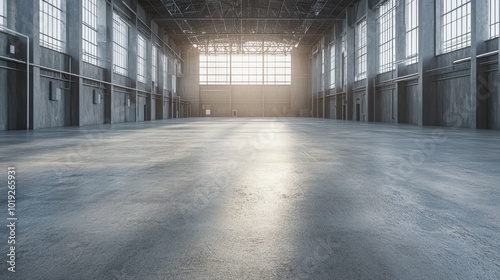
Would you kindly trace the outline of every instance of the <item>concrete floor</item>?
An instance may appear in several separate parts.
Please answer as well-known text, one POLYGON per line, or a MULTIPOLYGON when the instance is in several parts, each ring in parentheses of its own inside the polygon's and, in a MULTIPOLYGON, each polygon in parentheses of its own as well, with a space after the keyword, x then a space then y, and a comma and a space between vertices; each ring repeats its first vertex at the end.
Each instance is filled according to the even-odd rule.
MULTIPOLYGON (((500 131, 492 131, 427 128, 309 119, 187 119, 172 121, 92 127, 0 132, 0 182, 6 182, 7 165, 16 165, 18 174, 17 189, 18 213, 16 274, 6 272, 7 228, 1 225, 1 279, 500 279, 500 131)), ((6 188, 4 183, 0 196, 2 219, 6 225, 6 188)))

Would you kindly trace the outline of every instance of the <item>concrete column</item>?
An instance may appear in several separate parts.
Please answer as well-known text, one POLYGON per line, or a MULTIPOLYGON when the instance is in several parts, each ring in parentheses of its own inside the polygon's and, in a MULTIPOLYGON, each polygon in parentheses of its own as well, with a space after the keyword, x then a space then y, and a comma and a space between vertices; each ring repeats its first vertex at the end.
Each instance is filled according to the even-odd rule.
MULTIPOLYGON (((192 104, 192 116, 200 116, 199 107, 200 98, 199 89, 199 50, 191 46, 187 46, 185 50, 183 57, 182 68, 183 76, 178 79, 179 83, 177 85, 177 96, 181 96, 183 100, 186 100, 192 104)), ((180 116, 180 106, 176 106, 178 111, 180 116)), ((174 65, 173 74, 177 74, 175 72, 175 63, 174 65)), ((231 107, 231 112, 229 116, 233 115, 232 114, 232 104, 231 107)), ((232 94, 232 86, 231 88, 231 96, 232 94)))
POLYGON ((309 70, 309 64, 308 53, 302 47, 294 49, 291 53, 292 58, 291 71, 292 78, 291 81, 291 107, 292 113, 296 116, 301 116, 301 111, 306 109, 309 110, 308 103, 308 98, 310 95, 310 84, 308 79, 310 79, 309 70))
MULTIPOLYGON (((82 0, 75 1, 67 1, 66 7, 67 11, 67 22, 66 26, 67 36, 66 34, 67 42, 67 46, 68 54, 71 58, 71 69, 74 74, 81 75, 82 71, 82 25, 81 27, 82 19, 82 0)), ((82 115, 84 111, 83 105, 89 106, 89 104, 82 104, 83 83, 83 79, 79 77, 73 76, 71 78, 72 82, 71 87, 71 106, 71 117, 70 115, 71 125, 82 126, 84 116, 82 115)))
POLYGON ((328 83, 329 79, 328 80, 329 59, 328 42, 327 44, 329 36, 324 36, 324 42, 322 46, 324 50, 323 52, 322 50, 322 58, 321 65, 325 65, 322 71, 323 73, 323 78, 322 82, 323 84, 322 89, 323 87, 322 94, 322 118, 325 119, 326 117, 326 91, 327 93, 329 87, 328 83))
MULTIPOLYGON (((395 64, 395 77, 399 77, 402 76, 401 72, 406 66, 406 40, 405 7, 405 2, 401 1, 396 5, 395 10, 395 53, 395 57, 396 61, 402 61, 395 64)), ((405 82, 396 82, 395 97, 393 107, 397 108, 394 114, 394 121, 396 124, 405 120, 400 120, 399 113, 404 110, 404 102, 406 98, 405 86, 405 82)))
POLYGON ((369 6, 368 7, 369 2, 365 0, 366 8, 367 50, 367 54, 366 93, 366 97, 368 97, 364 100, 365 108, 362 110, 368 114, 367 120, 374 122, 376 119, 376 111, 374 107, 375 103, 375 97, 376 91, 374 87, 376 78, 378 73, 378 66, 379 54, 377 24, 376 17, 377 19, 377 11, 371 10, 369 6))
POLYGON ((419 76, 418 81, 418 104, 417 117, 419 126, 426 125, 435 125, 436 119, 436 91, 431 76, 427 75, 427 71, 433 68, 435 64, 436 29, 441 27, 436 25, 436 1, 430 1, 418 0, 419 17, 418 19, 419 23, 418 38, 419 42, 418 65, 418 72, 419 76))
POLYGON ((114 74, 113 69, 114 62, 113 55, 113 35, 114 31, 113 26, 113 4, 114 0, 109 0, 110 2, 106 7, 106 42, 104 50, 104 63, 106 70, 106 81, 110 83, 108 87, 108 91, 107 95, 105 99, 105 123, 113 123, 117 121, 113 117, 113 101, 115 93, 114 92, 114 87, 112 83, 114 74))
MULTIPOLYGON (((30 44, 29 48, 30 62, 36 65, 40 65, 40 58, 41 54, 39 28, 39 16, 40 10, 39 1, 12 1, 8 4, 13 4, 17 15, 15 24, 15 28, 17 31, 30 37, 30 44)), ((29 121, 31 129, 36 129, 40 127, 36 121, 39 114, 40 106, 37 106, 38 97, 42 92, 40 88, 40 68, 34 65, 31 69, 30 83, 29 102, 30 119, 29 121)), ((13 128, 9 123, 9 129, 26 129, 26 112, 26 90, 24 90, 22 94, 15 93, 17 97, 18 108, 21 109, 17 114, 17 122, 13 128)), ((18 86, 22 89, 26 83, 25 79, 19 80, 24 84, 18 86)), ((25 49, 21 51, 25 52, 25 49)))
POLYGON ((344 91, 341 87, 342 83, 341 78, 342 80, 342 53, 341 44, 342 24, 338 22, 335 25, 335 38, 334 42, 335 54, 335 86, 332 92, 337 95, 335 97, 336 111, 335 109, 336 115, 332 117, 335 119, 342 119, 342 108, 343 108, 342 104, 343 94, 337 94, 336 93, 344 91))
POLYGON ((347 81, 346 89, 347 101, 347 110, 346 114, 348 120, 353 120, 354 118, 353 112, 355 112, 355 105, 353 100, 354 96, 353 87, 355 79, 355 35, 354 28, 348 24, 350 21, 349 16, 350 18, 353 14, 349 13, 347 14, 346 29, 346 37, 347 55, 346 59, 347 61, 346 65, 347 81))
POLYGON ((147 106, 147 120, 153 120, 153 113, 154 109, 152 105, 153 105, 153 98, 152 77, 151 73, 152 71, 151 67, 152 63, 152 44, 151 39, 145 36, 146 42, 146 57, 145 70, 146 80, 146 90, 149 90, 150 94, 149 92, 146 102, 147 106))
MULTIPOLYGON (((138 73, 137 69, 138 57, 137 59, 138 50, 137 46, 138 42, 138 34, 136 21, 135 14, 133 19, 132 17, 133 24, 135 22, 134 26, 129 28, 128 45, 128 76, 131 82, 131 88, 137 88, 137 73, 138 73)), ((135 94, 135 122, 138 122, 139 112, 139 108, 138 91, 136 90, 131 94, 135 94)))
POLYGON ((488 1, 471 1, 471 45, 470 49, 471 57, 471 72, 470 70, 471 87, 469 99, 467 103, 470 110, 469 125, 472 128, 487 128, 487 121, 488 109, 487 102, 488 88, 479 80, 487 81, 487 77, 481 69, 481 67, 476 56, 486 52, 486 40, 489 39, 489 22, 488 18, 489 12, 488 1))

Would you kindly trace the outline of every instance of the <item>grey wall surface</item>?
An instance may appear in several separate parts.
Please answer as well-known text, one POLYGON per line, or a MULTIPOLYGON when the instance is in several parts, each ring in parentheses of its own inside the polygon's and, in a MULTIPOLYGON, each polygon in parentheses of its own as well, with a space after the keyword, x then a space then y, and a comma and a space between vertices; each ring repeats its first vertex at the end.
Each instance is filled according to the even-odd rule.
POLYGON ((418 125, 419 105, 418 86, 413 82, 411 83, 405 83, 403 90, 403 92, 399 93, 398 100, 398 109, 399 123, 405 123, 409 124, 418 125))
POLYGON ((213 86, 203 85, 199 87, 200 89, 200 108, 201 116, 205 118, 207 108, 210 108, 210 117, 231 117, 235 109, 238 117, 280 117, 292 115, 291 108, 291 86, 228 86, 213 86))
MULTIPOLYGON (((472 42, 470 47, 444 54, 436 53, 436 41, 439 45, 439 27, 435 1, 420 1, 419 32, 420 47, 418 63, 411 65, 399 64, 395 71, 381 74, 377 73, 378 57, 378 36, 373 25, 376 18, 378 0, 361 0, 348 9, 344 19, 333 23, 331 29, 315 47, 300 46, 292 52, 292 84, 285 90, 268 92, 267 87, 230 87, 208 94, 205 86, 199 86, 198 51, 191 46, 176 46, 151 19, 153 15, 146 14, 135 0, 127 0, 128 9, 122 1, 99 1, 98 46, 99 63, 96 67, 81 60, 81 36, 79 16, 81 12, 81 1, 67 1, 67 51, 60 53, 40 46, 39 1, 16 1, 8 0, 7 27, 29 36, 31 69, 29 100, 30 125, 33 129, 63 126, 100 124, 110 122, 130 122, 152 120, 172 117, 172 108, 182 116, 204 116, 203 101, 212 108, 212 115, 231 116, 233 110, 238 110, 238 116, 269 116, 279 114, 289 116, 306 116, 342 118, 342 111, 347 111, 347 119, 355 119, 356 103, 361 103, 361 120, 370 121, 375 115, 375 121, 405 123, 419 125, 432 125, 500 129, 499 64, 497 53, 480 59, 475 56, 500 49, 498 39, 490 40, 484 30, 486 7, 483 1, 472 1, 472 42), (137 82, 136 72, 137 58, 137 32, 148 33, 147 29, 138 31, 135 25, 139 20, 145 22, 159 36, 149 36, 160 49, 159 59, 165 53, 171 66, 167 69, 158 61, 157 89, 151 87, 151 69, 147 68, 147 80, 144 84, 137 82), (129 74, 125 77, 112 72, 112 10, 123 10, 130 24, 129 49, 129 74), (368 36, 368 79, 354 82, 354 25, 364 18, 373 23, 368 36), (329 69, 329 45, 334 45, 336 50, 336 88, 329 89, 328 70, 325 74, 325 91, 321 91, 318 83, 321 64, 314 49, 326 48, 325 69, 329 69), (346 35, 347 47, 347 84, 343 85, 341 80, 343 75, 340 37, 346 35), (183 101, 179 104, 172 101, 171 75, 177 75, 177 96, 183 101), (60 101, 50 101, 49 83, 55 88, 63 89, 60 101), (101 104, 93 104, 93 89, 101 90, 101 104), (400 78, 411 74, 419 74, 410 81, 390 81, 390 78, 400 78), (131 98, 131 107, 124 108, 125 95, 131 98), (374 90, 373 85, 389 79, 386 84, 374 90), (174 64, 175 58, 183 70, 178 73, 174 64), (471 56, 471 60, 464 63, 453 62, 471 56), (395 95, 386 90, 385 85, 395 88, 395 95), (167 81, 163 81, 163 70, 168 71, 167 81), (164 83, 168 85, 164 92, 164 83)), ((22 64, 0 59, 0 66, 14 69, 0 68, 0 79, 8 82, 0 84, 0 130, 26 128, 27 104, 25 71, 22 64)), ((0 33, 0 55, 23 60, 27 46, 23 38, 0 33), (18 47, 15 55, 7 54, 7 48, 10 43, 18 47)), ((404 5, 396 5, 396 59, 405 59, 404 5)), ((148 66, 150 61, 148 48, 148 66)))
POLYGON ((283 86, 278 85, 274 86, 268 85, 245 86, 227 85, 222 86, 214 85, 199 85, 199 53, 195 48, 190 48, 183 53, 183 74, 179 79, 179 88, 180 96, 191 103, 191 116, 196 117, 202 117, 206 116, 206 108, 210 108, 212 117, 231 117, 235 109, 239 117, 246 117, 299 116, 301 111, 308 110, 308 95, 309 91, 308 82, 309 72, 307 67, 308 63, 308 58, 306 53, 298 52, 292 52, 292 80, 291 85, 283 86))
MULTIPOLYGON (((342 118, 342 113, 338 114, 333 111, 331 99, 326 99, 318 82, 322 64, 319 60, 323 47, 329 54, 329 49, 334 45, 336 50, 336 83, 340 84, 342 67, 341 38, 345 35, 347 44, 347 86, 328 90, 329 95, 346 96, 341 102, 347 104, 348 118, 356 119, 356 111, 359 103, 360 120, 425 125, 449 126, 467 128, 483 128, 498 129, 500 125, 498 76, 500 65, 497 54, 487 54, 499 50, 499 38, 489 39, 487 15, 489 12, 486 1, 471 1, 471 46, 454 51, 445 53, 440 53, 440 21, 437 1, 419 1, 419 22, 418 37, 419 41, 418 62, 406 65, 406 52, 405 5, 395 5, 395 57, 398 62, 394 70, 384 73, 378 73, 379 58, 378 17, 378 5, 383 1, 373 0, 358 1, 352 8, 348 8, 344 21, 333 23, 331 30, 310 49, 310 87, 312 91, 309 95, 312 104, 311 108, 314 117, 323 117, 323 108, 328 108, 327 118, 342 118), (359 81, 355 81, 355 25, 362 20, 367 20, 367 48, 367 78, 359 81), (468 59, 462 62, 456 60, 468 59)), ((325 75, 325 86, 329 84, 329 75, 325 75)), ((329 70, 329 58, 327 54, 325 64, 329 70)))
POLYGON ((184 99, 188 101, 192 104, 192 116, 195 117, 201 116, 199 109, 200 99, 199 74, 199 52, 195 49, 190 47, 188 50, 182 53, 182 56, 184 60, 182 63, 182 76, 178 80, 178 91, 180 96, 184 99))
MULTIPOLYGON (((147 74, 146 83, 138 83, 136 74, 137 56, 137 19, 151 25, 151 15, 147 15, 135 0, 129 0, 126 5, 138 13, 131 12, 122 1, 98 1, 98 65, 92 65, 82 61, 81 37, 81 1, 66 1, 66 50, 60 52, 40 46, 39 1, 7 1, 7 27, 30 37, 30 60, 32 64, 30 82, 30 126, 34 129, 65 126, 102 124, 112 122, 132 122, 169 117, 169 105, 163 106, 161 99, 158 107, 155 99, 161 97, 161 92, 156 94, 151 86, 150 49, 148 48, 147 74), (126 77, 114 74, 112 70, 113 27, 111 18, 114 9, 126 12, 129 23, 129 73, 126 77), (50 100, 50 86, 61 89, 61 98, 57 101, 50 100), (102 102, 94 104, 94 89, 100 90, 102 102), (125 108, 125 94, 131 98, 131 108, 125 108), (147 105, 145 114, 143 104, 147 105), (137 94, 144 98, 136 98, 137 94)), ((13 129, 25 129, 27 111, 25 65, 0 59, 0 66, 15 68, 9 70, 0 67, 0 79, 8 82, 0 84, 0 130, 13 129)), ((0 55, 21 60, 26 60, 26 41, 19 36, 6 35, 0 31, 0 55), (7 54, 8 45, 14 43, 18 48, 15 55, 7 54)), ((172 61, 178 51, 176 46, 169 41, 169 47, 159 40, 155 39, 160 51, 159 57, 168 56, 172 61)), ((164 77, 160 71, 156 83, 162 85, 164 77)), ((159 37, 163 33, 155 25, 154 30, 159 37)), ((158 61, 159 71, 164 70, 158 61)), ((188 110, 184 109, 184 117, 188 110)), ((151 41, 147 44, 151 48, 151 41)))
POLYGON ((397 101, 395 97, 396 93, 395 89, 391 88, 385 88, 387 89, 377 90, 375 98, 375 110, 376 114, 375 121, 380 122, 395 122, 397 114, 397 101))
POLYGON ((304 111, 307 112, 310 110, 310 101, 309 97, 311 93, 311 89, 309 85, 309 61, 307 52, 292 51, 292 61, 291 68, 292 77, 291 84, 291 104, 290 111, 288 116, 299 117, 310 116, 308 115, 304 115, 304 111))

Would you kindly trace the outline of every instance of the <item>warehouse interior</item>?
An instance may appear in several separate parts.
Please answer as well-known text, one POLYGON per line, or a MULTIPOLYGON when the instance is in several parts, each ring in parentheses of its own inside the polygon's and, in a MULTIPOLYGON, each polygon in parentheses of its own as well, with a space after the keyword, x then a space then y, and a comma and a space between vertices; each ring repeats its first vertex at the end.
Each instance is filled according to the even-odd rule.
POLYGON ((1 227, 2 237, 0 279, 500 279, 500 86, 500 0, 16 0, 0 0, 0 144, 1 180, 9 183, 0 200, 6 219, 17 227, 1 227))

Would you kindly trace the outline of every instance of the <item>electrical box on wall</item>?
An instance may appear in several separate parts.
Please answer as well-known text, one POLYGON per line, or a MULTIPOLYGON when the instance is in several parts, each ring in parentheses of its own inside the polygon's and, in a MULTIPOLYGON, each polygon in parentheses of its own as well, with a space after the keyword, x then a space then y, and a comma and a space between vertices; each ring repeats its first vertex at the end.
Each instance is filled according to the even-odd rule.
POLYGON ((16 54, 16 49, 15 45, 9 45, 9 49, 8 50, 9 54, 14 55, 16 54))
POLYGON ((101 95, 100 90, 96 89, 94 89, 93 92, 93 104, 100 104, 101 102, 101 95))
POLYGON ((61 98, 61 90, 60 88, 56 88, 53 82, 52 81, 48 83, 50 84, 49 85, 50 97, 49 97, 51 101, 59 101, 61 98))
POLYGON ((128 107, 130 107, 130 98, 126 98, 125 102, 125 106, 128 107))

